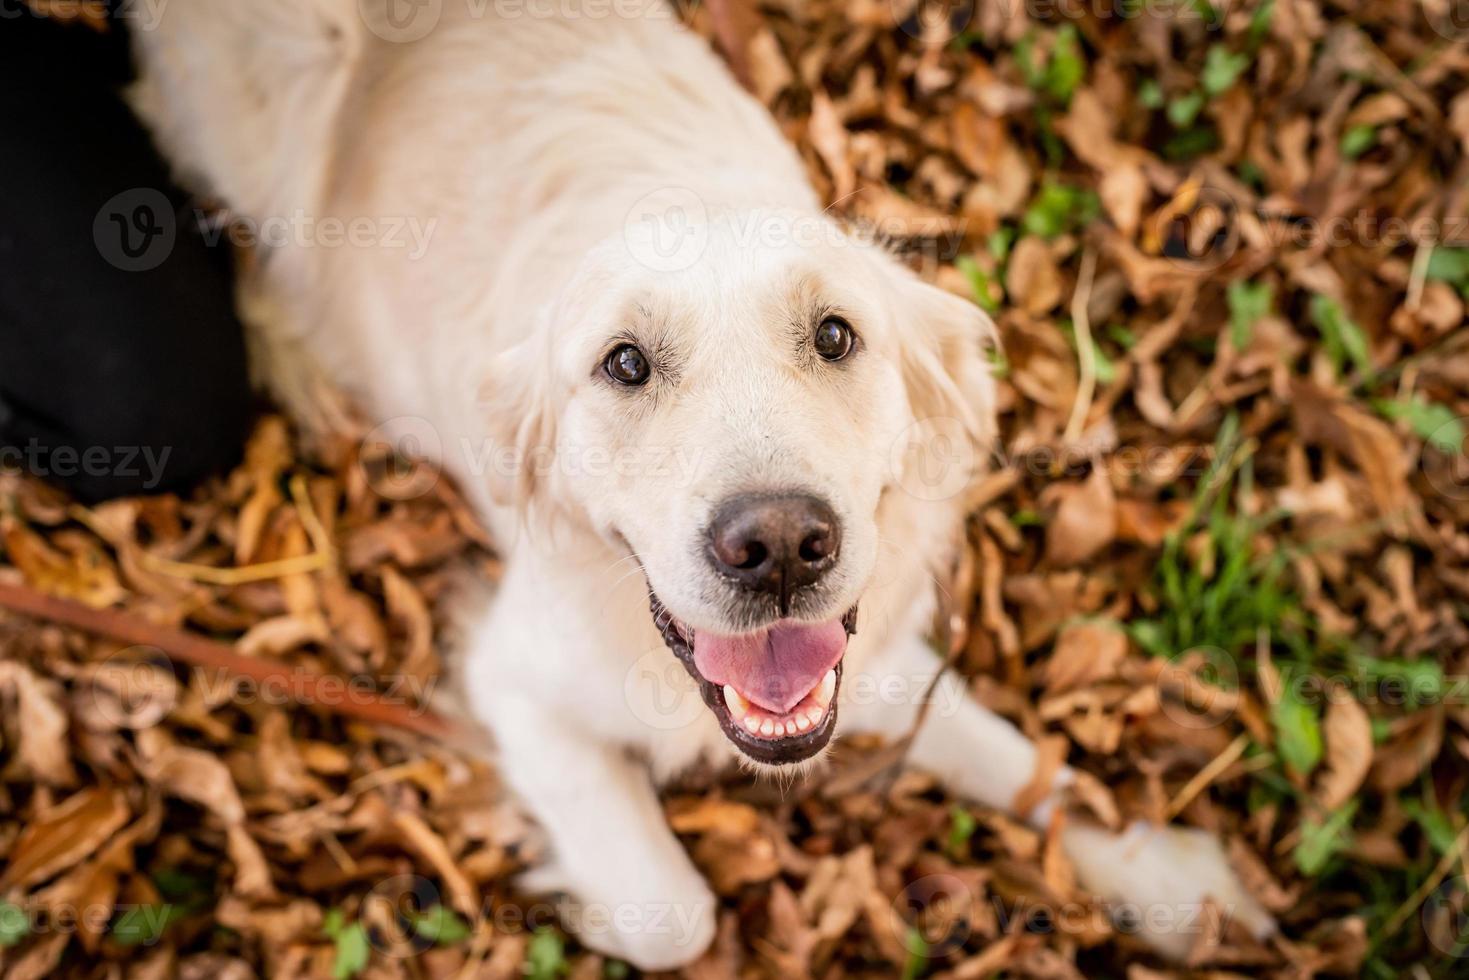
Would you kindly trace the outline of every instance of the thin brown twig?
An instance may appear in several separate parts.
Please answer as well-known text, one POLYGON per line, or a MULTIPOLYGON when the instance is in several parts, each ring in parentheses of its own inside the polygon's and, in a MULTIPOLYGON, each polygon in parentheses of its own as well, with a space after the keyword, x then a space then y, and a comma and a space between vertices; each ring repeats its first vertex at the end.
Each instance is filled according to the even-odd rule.
POLYGON ((1430 261, 1436 244, 1430 237, 1418 242, 1413 258, 1404 306, 1407 311, 1416 313, 1420 307, 1430 261))
POLYGON ((333 680, 329 675, 312 672, 298 673, 280 663, 242 655, 226 645, 115 610, 93 608, 82 603, 49 595, 27 586, 0 582, 0 608, 38 619, 101 636, 130 645, 155 647, 171 659, 196 667, 221 671, 249 678, 263 685, 279 685, 292 692, 302 705, 367 722, 392 726, 439 739, 454 733, 452 724, 428 709, 390 703, 367 693, 355 693, 351 700, 341 698, 339 693, 323 696, 321 682, 333 680))
POLYGON ((1096 252, 1088 246, 1082 257, 1080 270, 1071 305, 1071 311, 1077 346, 1080 376, 1071 414, 1063 435, 1063 445, 1075 445, 1083 436, 1093 400, 1097 381, 1096 352, 1092 338, 1087 308, 1091 297, 1096 264, 1096 252))
POLYGON ((928 683, 914 719, 908 731, 895 746, 895 756, 886 772, 886 782, 882 796, 885 808, 891 804, 889 791, 906 763, 913 744, 929 712, 937 686, 957 662, 962 649, 954 643, 948 603, 942 601, 944 590, 935 583, 935 587, 941 593, 940 608, 945 610, 946 615, 940 617, 939 639, 946 654, 939 668, 928 683))
POLYGON ((1454 864, 1464 852, 1469 839, 1469 826, 1465 826, 1435 867, 1433 872, 1395 912, 1385 925, 1382 933, 1378 939, 1379 943, 1391 938, 1414 913, 1433 890, 1437 888, 1454 864))
POLYGON ((1206 766, 1197 773, 1175 796, 1168 806, 1166 811, 1169 819, 1173 819, 1216 779, 1238 760, 1248 746, 1249 734, 1241 734, 1206 766))

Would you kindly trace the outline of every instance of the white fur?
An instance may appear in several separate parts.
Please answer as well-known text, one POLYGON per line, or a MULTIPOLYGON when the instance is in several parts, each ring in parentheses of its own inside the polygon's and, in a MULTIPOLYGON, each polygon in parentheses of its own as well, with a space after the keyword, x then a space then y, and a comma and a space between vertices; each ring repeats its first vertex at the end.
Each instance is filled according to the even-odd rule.
MULTIPOLYGON (((330 246, 309 237, 267 249, 240 289, 265 376, 279 398, 306 421, 316 380, 342 388, 389 433, 407 433, 467 491, 507 554, 504 582, 471 623, 465 677, 475 714, 495 732, 504 774, 549 831, 556 855, 534 884, 571 891, 580 903, 570 922, 591 945, 645 968, 670 968, 698 956, 714 936, 714 898, 662 821, 652 784, 696 762, 737 756, 653 627, 646 603, 649 582, 680 620, 701 629, 740 630, 697 546, 712 507, 731 492, 800 488, 828 497, 845 527, 840 560, 803 616, 828 619, 860 599, 859 631, 847 651, 841 710, 843 726, 903 735, 939 662, 921 642, 932 612, 933 577, 948 566, 963 517, 957 487, 935 494, 898 447, 916 421, 939 419, 972 450, 992 436, 992 389, 979 353, 992 328, 975 307, 925 286, 881 252, 850 239, 823 215, 795 156, 759 105, 737 88, 718 61, 655 0, 545 16, 504 13, 488 2, 444 0, 431 31, 402 44, 372 0, 171 0, 155 29, 137 36, 144 72, 134 100, 181 174, 249 220, 366 218, 383 237, 395 221, 416 226, 421 247, 330 246), (646 390, 615 390, 594 371, 609 343, 624 332, 669 352, 665 373, 646 390), (850 362, 832 366, 802 353, 803 316, 830 305, 855 323, 863 346, 850 362)), ((911 756, 984 804, 1007 808, 1030 779, 1036 753, 1028 741, 947 679, 911 756)), ((1181 904, 1219 895, 1257 932, 1270 921, 1237 887, 1217 847, 1206 853, 1169 830, 1128 840, 1152 865, 1190 854, 1197 875, 1127 883, 1137 852, 1105 845, 1107 834, 1080 826, 1068 832, 1085 873, 1110 895, 1181 904)), ((1154 942, 1178 954, 1190 937, 1160 931, 1154 942)))

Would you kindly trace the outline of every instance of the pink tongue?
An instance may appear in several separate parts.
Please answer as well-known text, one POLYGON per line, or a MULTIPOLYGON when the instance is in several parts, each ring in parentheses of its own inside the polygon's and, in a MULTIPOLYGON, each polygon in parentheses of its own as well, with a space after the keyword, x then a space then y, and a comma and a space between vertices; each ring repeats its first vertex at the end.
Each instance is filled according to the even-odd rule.
POLYGON ((701 675, 710 682, 719 685, 730 684, 750 701, 771 712, 785 714, 819 683, 823 676, 839 662, 845 650, 847 636, 845 628, 839 619, 819 624, 784 622, 764 631, 736 636, 725 636, 696 631, 694 643, 694 661, 701 675))

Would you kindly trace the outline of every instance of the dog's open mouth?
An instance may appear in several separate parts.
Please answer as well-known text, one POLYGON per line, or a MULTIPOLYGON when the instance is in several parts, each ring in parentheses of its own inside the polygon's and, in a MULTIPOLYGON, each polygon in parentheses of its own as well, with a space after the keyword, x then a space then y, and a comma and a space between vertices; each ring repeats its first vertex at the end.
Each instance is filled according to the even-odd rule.
POLYGON ((843 658, 848 637, 855 632, 856 605, 840 618, 818 624, 783 620, 762 630, 735 636, 717 635, 694 630, 680 623, 653 594, 650 603, 654 620, 664 640, 698 684, 703 701, 713 711, 725 736, 752 760, 771 765, 791 764, 813 757, 828 744, 835 727, 843 658))

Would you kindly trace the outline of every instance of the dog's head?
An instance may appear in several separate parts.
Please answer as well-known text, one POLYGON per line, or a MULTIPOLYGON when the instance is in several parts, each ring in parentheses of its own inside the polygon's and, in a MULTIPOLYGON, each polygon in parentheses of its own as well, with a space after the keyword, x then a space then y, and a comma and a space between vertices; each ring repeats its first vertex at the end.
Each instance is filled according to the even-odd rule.
POLYGON ((927 506, 904 489, 905 443, 917 423, 938 419, 977 447, 989 442, 994 396, 982 351, 994 328, 975 305, 926 284, 878 249, 845 238, 832 224, 804 241, 752 245, 734 218, 712 221, 700 260, 674 273, 650 270, 620 241, 591 254, 570 288, 547 308, 547 322, 501 359, 489 386, 491 426, 525 464, 498 492, 525 505, 569 512, 640 561, 651 590, 651 613, 666 642, 693 675, 727 737, 752 760, 772 764, 802 761, 821 751, 833 733, 844 650, 882 552, 907 547, 884 516, 898 506, 927 506))

